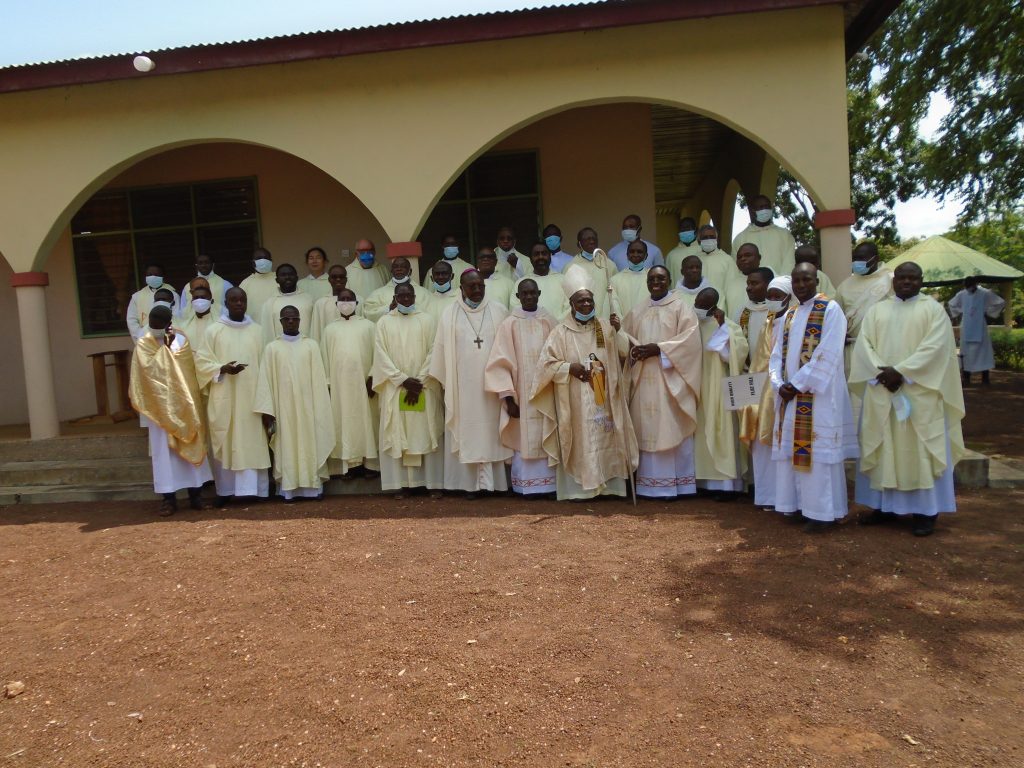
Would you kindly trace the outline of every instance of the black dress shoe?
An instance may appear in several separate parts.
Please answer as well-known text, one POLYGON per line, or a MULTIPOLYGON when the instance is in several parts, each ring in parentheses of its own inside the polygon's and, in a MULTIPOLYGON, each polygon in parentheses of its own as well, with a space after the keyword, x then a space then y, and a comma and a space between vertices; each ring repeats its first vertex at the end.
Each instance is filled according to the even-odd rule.
POLYGON ((886 524, 897 520, 897 515, 883 511, 879 509, 874 509, 869 513, 860 517, 857 521, 858 525, 866 526, 870 526, 886 524))
POLYGON ((934 531, 936 516, 931 516, 919 514, 913 514, 912 534, 917 537, 924 537, 932 535, 934 531))
POLYGON ((803 532, 813 534, 824 533, 832 529, 836 523, 832 522, 828 522, 813 520, 808 520, 803 527, 803 532))
POLYGON ((786 513, 782 513, 783 520, 790 524, 802 524, 807 522, 807 518, 804 518, 801 512, 797 511, 798 512, 786 513))

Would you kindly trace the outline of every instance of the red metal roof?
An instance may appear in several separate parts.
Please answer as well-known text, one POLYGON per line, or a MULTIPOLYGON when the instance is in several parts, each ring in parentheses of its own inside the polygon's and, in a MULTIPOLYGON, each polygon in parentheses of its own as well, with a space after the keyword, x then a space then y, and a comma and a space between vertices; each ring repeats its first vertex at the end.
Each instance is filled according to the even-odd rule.
POLYGON ((605 0, 596 2, 477 14, 377 26, 300 34, 236 42, 218 43, 0 68, 0 93, 272 64, 409 49, 619 27, 686 19, 842 4, 847 16, 847 53, 851 56, 898 5, 900 0, 605 0), (148 74, 136 71, 131 60, 139 53, 145 53, 156 61, 156 69, 148 74))

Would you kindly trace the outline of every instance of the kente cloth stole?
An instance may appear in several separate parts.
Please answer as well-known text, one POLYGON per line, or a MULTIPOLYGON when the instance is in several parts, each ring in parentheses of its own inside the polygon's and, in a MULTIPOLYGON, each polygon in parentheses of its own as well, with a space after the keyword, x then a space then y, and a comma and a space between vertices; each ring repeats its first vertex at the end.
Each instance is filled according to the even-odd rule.
POLYGON ((751 312, 749 308, 744 308, 741 313, 739 320, 739 324, 746 337, 749 324, 749 320, 751 312))
MULTIPOLYGON (((813 393, 798 393, 792 401, 795 405, 792 465, 798 471, 809 472, 812 466, 813 432, 813 410, 814 398, 813 393)), ((820 341, 828 299, 824 294, 818 294, 812 301, 812 307, 808 317, 803 337, 800 354, 801 367, 810 361, 813 353, 820 341)), ((788 357, 789 335, 798 305, 788 309, 784 325, 782 352, 784 370, 788 357)), ((781 434, 784 418, 780 420, 779 429, 781 434)))

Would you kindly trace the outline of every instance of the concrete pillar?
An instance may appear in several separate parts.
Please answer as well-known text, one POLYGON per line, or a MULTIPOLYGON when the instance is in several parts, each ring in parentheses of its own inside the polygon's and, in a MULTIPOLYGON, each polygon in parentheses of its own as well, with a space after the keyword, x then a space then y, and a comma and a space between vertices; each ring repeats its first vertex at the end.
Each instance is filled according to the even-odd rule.
MULTIPOLYGON (((415 241, 409 242, 392 242, 387 244, 386 253, 388 259, 391 260, 402 257, 406 258, 410 262, 412 279, 419 286, 422 282, 424 275, 420 273, 419 260, 422 255, 422 243, 415 241)), ((455 276, 456 281, 459 276, 455 276)))
POLYGON ((818 229, 821 249, 822 268, 837 287, 850 273, 852 247, 850 227, 856 222, 854 209, 820 210, 814 215, 814 225, 818 229))
POLYGON ((11 286, 16 289, 30 427, 31 439, 36 440, 59 437, 59 424, 57 413, 47 315, 45 289, 49 282, 47 272, 24 272, 11 275, 11 286))

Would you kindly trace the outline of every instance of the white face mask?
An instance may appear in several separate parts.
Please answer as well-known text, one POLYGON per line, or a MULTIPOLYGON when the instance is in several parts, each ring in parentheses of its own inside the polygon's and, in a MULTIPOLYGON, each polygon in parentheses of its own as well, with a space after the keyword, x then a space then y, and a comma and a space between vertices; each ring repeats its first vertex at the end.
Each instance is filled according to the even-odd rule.
POLYGON ((357 301, 337 301, 336 303, 340 313, 344 317, 350 317, 355 313, 357 305, 357 301))
POLYGON ((636 241, 639 232, 635 229, 623 229, 621 233, 623 240, 630 243, 636 241))
POLYGON ((702 250, 706 253, 710 253, 717 249, 718 245, 718 242, 716 238, 708 238, 700 240, 700 246, 702 250))
POLYGON ((495 248, 496 254, 500 257, 506 258, 515 252, 515 248, 507 250, 499 246, 495 248))
POLYGON ((767 300, 767 305, 770 312, 776 313, 780 312, 784 307, 786 303, 782 300, 767 300))
POLYGON ((392 282, 396 285, 403 284, 409 282, 411 276, 407 275, 405 277, 401 278, 392 277, 392 282))
POLYGON ((210 311, 212 305, 212 301, 208 299, 200 299, 193 299, 192 304, 194 311, 198 314, 204 314, 210 311))
POLYGON ((711 317, 711 312, 714 310, 708 310, 704 309, 694 308, 694 311, 699 321, 705 320, 711 317))
POLYGON ((757 223, 766 224, 772 221, 773 215, 772 209, 760 209, 755 212, 755 219, 757 223))
POLYGON ((254 260, 255 271, 260 274, 267 274, 271 272, 273 265, 271 260, 262 258, 254 260))

